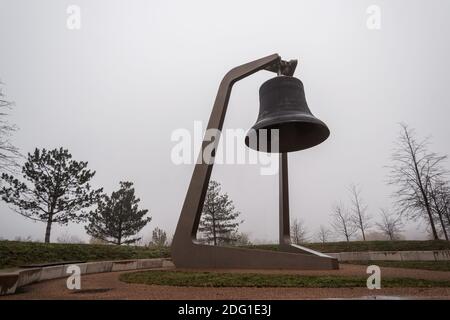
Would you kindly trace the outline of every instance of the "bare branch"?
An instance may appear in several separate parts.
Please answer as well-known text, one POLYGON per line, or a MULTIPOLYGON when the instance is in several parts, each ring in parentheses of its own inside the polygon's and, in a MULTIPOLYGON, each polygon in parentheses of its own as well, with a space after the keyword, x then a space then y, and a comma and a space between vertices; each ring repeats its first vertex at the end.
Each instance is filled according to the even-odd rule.
MULTIPOLYGON (((15 131, 18 130, 16 126, 9 123, 6 118, 8 116, 8 112, 14 104, 7 100, 0 87, 0 170, 3 174, 3 172, 14 173, 19 168, 17 162, 21 155, 18 149, 10 142, 10 138, 15 131)), ((3 84, 0 81, 0 86, 3 84)))
POLYGON ((367 205, 364 204, 361 195, 361 188, 354 184, 350 184, 349 191, 351 195, 352 206, 352 210, 353 214, 351 218, 354 225, 361 231, 362 237, 365 242, 366 239, 366 231, 371 227, 370 220, 370 216, 366 213, 367 209, 367 205))
POLYGON ((335 231, 339 236, 343 236, 346 240, 346 241, 350 241, 351 237, 357 232, 357 228, 352 222, 351 216, 341 203, 333 205, 333 212, 332 216, 333 220, 332 225, 335 231))
POLYGON ((389 173, 388 184, 397 187, 392 195, 394 199, 397 210, 408 219, 413 220, 421 219, 428 222, 435 240, 439 238, 434 219, 432 192, 433 181, 442 180, 446 174, 441 163, 448 157, 439 155, 428 151, 430 140, 429 138, 418 141, 415 136, 415 131, 411 129, 405 124, 401 124, 401 130, 396 142, 396 146, 391 156, 392 164, 388 167, 390 171, 389 173))
POLYGON ((382 233, 386 235, 391 240, 396 240, 400 239, 400 234, 404 225, 401 219, 401 215, 394 215, 388 211, 384 209, 380 209, 381 221, 376 223, 376 225, 382 233))
POLYGON ((304 243, 308 241, 308 231, 305 225, 303 220, 299 219, 294 219, 291 223, 291 241, 295 244, 300 244, 304 243))
POLYGON ((319 242, 324 243, 328 242, 330 239, 332 234, 331 231, 324 226, 322 225, 321 224, 317 233, 317 238, 319 242))

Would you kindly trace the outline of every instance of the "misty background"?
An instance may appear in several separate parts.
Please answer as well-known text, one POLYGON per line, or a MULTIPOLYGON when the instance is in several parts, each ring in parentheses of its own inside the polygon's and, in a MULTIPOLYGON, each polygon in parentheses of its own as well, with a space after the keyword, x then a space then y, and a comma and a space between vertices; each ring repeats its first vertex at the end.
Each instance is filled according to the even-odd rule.
MULTIPOLYGON (((295 76, 303 81, 309 106, 312 112, 327 124, 331 132, 330 138, 316 148, 289 154, 289 171, 291 218, 303 219, 312 236, 322 224, 330 227, 332 204, 338 200, 350 206, 348 187, 351 182, 359 185, 370 215, 377 221, 380 208, 392 209, 391 187, 386 184, 391 152, 402 121, 416 129, 419 138, 432 136, 431 150, 441 154, 449 154, 450 48, 450 2, 443 0, 429 1, 342 1, 162 1, 0 0, 0 76, 7 99, 15 102, 8 120, 20 128, 11 139, 24 155, 38 148, 68 148, 75 160, 90 162, 88 168, 97 171, 92 184, 108 193, 119 188, 119 181, 133 181, 142 207, 148 209, 153 220, 139 233, 148 239, 156 225, 173 235, 194 165, 176 165, 171 162, 172 131, 183 128, 193 131, 195 121, 201 121, 206 126, 220 81, 226 72, 235 66, 278 52, 284 60, 299 59, 295 76), (68 5, 78 5, 81 10, 81 30, 71 30, 66 27, 68 5), (378 5, 381 10, 381 30, 371 30, 366 26, 369 5, 378 5)), ((228 193, 245 221, 240 227, 254 241, 274 242, 278 237, 278 176, 262 176, 258 165, 236 165, 215 165, 212 178, 222 183, 223 190, 228 193)), ((263 71, 237 83, 232 92, 224 128, 250 128, 256 120, 259 106, 258 86, 275 74, 263 71)), ((36 223, 17 214, 1 201, 0 206, 0 237, 11 239, 19 236, 43 240, 45 223, 36 223)), ((65 232, 88 241, 83 225, 53 226, 52 241, 65 232)), ((426 239, 425 224, 409 221, 403 235, 410 239, 426 239)))

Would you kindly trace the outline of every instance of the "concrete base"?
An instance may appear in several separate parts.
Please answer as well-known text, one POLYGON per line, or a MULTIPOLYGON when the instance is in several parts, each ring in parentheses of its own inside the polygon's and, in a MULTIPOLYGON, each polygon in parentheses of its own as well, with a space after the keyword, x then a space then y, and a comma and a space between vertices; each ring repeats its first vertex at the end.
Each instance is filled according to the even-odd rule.
POLYGON ((292 247, 290 252, 262 250, 258 249, 248 249, 232 247, 212 246, 192 243, 188 245, 172 247, 172 256, 174 263, 177 268, 201 268, 232 269, 286 269, 309 270, 331 270, 339 268, 338 261, 336 258, 324 255, 317 255, 299 248, 292 247))

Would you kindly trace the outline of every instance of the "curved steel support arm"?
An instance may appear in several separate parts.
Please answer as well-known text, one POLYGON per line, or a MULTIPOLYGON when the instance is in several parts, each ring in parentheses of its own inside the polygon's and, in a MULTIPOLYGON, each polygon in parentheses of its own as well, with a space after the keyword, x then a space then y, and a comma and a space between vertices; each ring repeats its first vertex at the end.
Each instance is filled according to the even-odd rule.
MULTIPOLYGON (((210 161, 205 162, 204 155, 207 146, 212 143, 205 138, 202 144, 200 152, 191 180, 174 236, 173 245, 180 244, 195 240, 204 200, 208 186, 214 162, 213 156, 210 161)), ((207 129, 216 129, 220 132, 222 129, 229 100, 233 84, 238 81, 251 75, 256 72, 264 69, 273 72, 278 72, 280 66, 281 58, 277 53, 269 56, 253 61, 231 69, 224 77, 220 84, 211 115, 208 124, 207 129)), ((216 148, 220 138, 220 134, 214 138, 214 151, 216 148)))

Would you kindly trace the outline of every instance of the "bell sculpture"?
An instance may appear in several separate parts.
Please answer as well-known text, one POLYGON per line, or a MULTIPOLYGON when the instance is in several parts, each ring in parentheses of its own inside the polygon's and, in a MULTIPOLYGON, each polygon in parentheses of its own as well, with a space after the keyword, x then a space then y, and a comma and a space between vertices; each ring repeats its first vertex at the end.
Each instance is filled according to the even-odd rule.
POLYGON ((259 115, 256 122, 247 135, 245 141, 247 146, 258 151, 282 153, 303 150, 318 145, 327 139, 330 133, 328 127, 320 120, 315 117, 309 109, 306 101, 303 84, 299 79, 291 76, 278 76, 265 82, 259 89, 260 105, 259 115), (278 144, 278 150, 273 150, 272 146, 274 143, 270 138, 275 135, 270 134, 272 130, 277 130, 278 144), (268 132, 264 134, 259 134, 264 129, 268 132), (267 144, 263 140, 267 138, 267 144), (257 139, 252 139, 252 135, 257 139))
MULTIPOLYGON (((292 243, 290 239, 288 181, 288 153, 313 147, 326 140, 330 133, 328 127, 310 112, 306 100, 302 82, 293 76, 297 64, 295 60, 283 61, 278 54, 274 54, 234 68, 226 74, 220 85, 208 124, 208 129, 222 130, 231 90, 234 83, 258 71, 263 70, 277 73, 276 77, 265 82, 259 89, 260 103, 259 115, 256 122, 245 137, 245 143, 248 147, 261 152, 278 153, 280 162, 279 169, 279 229, 280 251, 274 251, 207 245, 196 242, 196 236, 205 197, 213 166, 215 161, 200 162, 196 164, 172 242, 171 253, 176 268, 218 268, 287 269, 339 269, 337 259, 292 243)), ((199 158, 203 155, 210 143, 209 139, 204 139, 199 158)), ((213 141, 216 149, 219 142, 218 138, 213 141)))

